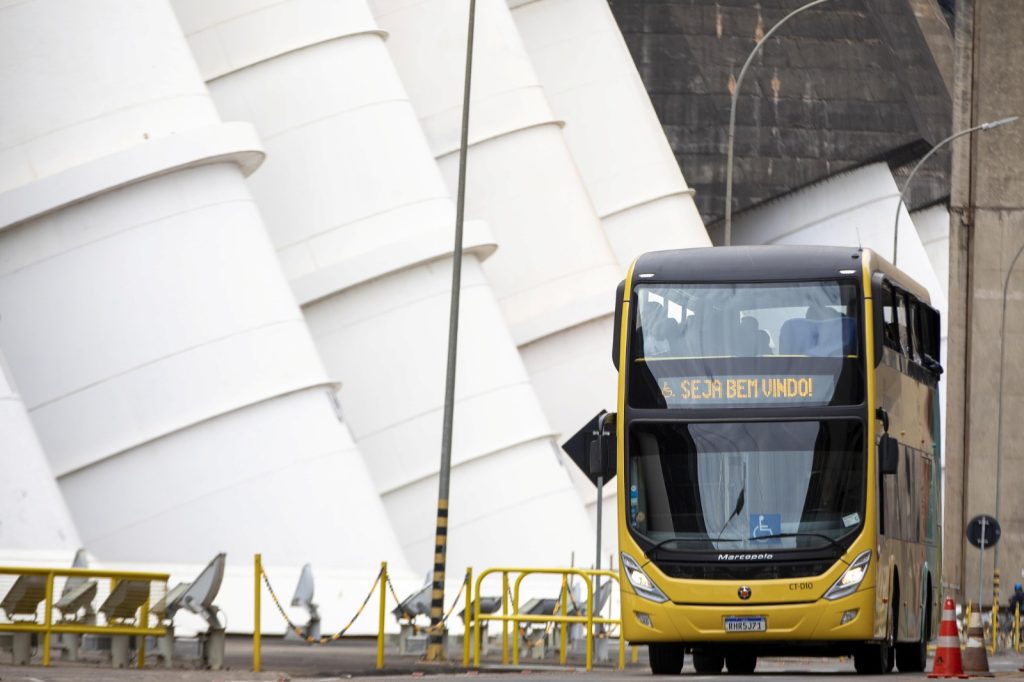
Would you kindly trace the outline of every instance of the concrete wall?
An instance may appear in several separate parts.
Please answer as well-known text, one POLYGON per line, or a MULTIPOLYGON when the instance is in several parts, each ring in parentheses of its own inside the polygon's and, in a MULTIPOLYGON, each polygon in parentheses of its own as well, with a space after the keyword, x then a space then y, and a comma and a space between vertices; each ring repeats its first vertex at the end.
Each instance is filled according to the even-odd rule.
MULTIPOLYGON (((1002 524, 1002 538, 987 560, 982 602, 990 601, 993 554, 997 554, 1004 602, 1024 565, 1024 517, 1020 481, 1024 480, 1024 419, 1024 366, 1020 352, 1024 339, 1024 256, 1017 258, 1024 244, 1024 170, 1018 160, 1024 155, 1024 128, 1020 122, 955 142, 951 206, 949 274, 951 285, 948 430, 947 443, 944 580, 959 591, 961 600, 978 600, 978 551, 964 540, 965 524, 978 513, 994 514, 1002 524)), ((1024 91, 1008 84, 1018 83, 1024 70, 1024 51, 1018 38, 1024 30, 1024 14, 1013 0, 966 1, 957 3, 954 131, 1024 111, 1024 91)))

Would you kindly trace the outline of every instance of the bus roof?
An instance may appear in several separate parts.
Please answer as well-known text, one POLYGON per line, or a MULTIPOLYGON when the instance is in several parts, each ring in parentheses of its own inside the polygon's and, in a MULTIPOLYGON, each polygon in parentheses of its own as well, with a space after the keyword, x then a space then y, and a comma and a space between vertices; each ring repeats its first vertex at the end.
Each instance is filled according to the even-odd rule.
POLYGON ((850 247, 786 245, 758 245, 685 249, 650 252, 637 257, 633 269, 634 282, 715 282, 832 279, 842 274, 861 276, 864 267, 883 272, 893 281, 925 302, 930 300, 924 287, 871 250, 850 247))

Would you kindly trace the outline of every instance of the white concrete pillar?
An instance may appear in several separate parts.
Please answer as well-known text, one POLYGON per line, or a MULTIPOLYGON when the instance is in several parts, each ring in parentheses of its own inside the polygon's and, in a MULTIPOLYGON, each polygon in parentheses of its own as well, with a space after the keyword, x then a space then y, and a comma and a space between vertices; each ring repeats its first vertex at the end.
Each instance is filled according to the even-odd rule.
MULTIPOLYGON (((615 408, 615 374, 610 360, 611 318, 615 286, 624 274, 611 250, 564 139, 560 121, 554 116, 533 70, 506 5, 500 0, 478 1, 470 126, 466 215, 486 219, 501 248, 483 265, 546 413, 561 441, 573 433, 599 410, 615 408)), ((376 0, 370 4, 378 21, 392 36, 387 44, 449 187, 454 188, 457 175, 467 11, 466 3, 449 0, 376 0)))
MULTIPOLYGON (((830 178, 735 216, 733 220, 733 244, 793 244, 859 246, 871 249, 892 262, 894 227, 899 191, 888 165, 883 162, 877 162, 830 178)), ((932 297, 932 305, 945 315, 946 307, 946 294, 937 277, 912 220, 905 206, 901 207, 898 267, 927 289, 932 297)))
MULTIPOLYGON (((563 135, 616 257, 623 271, 642 253, 666 249, 701 247, 712 245, 693 199, 693 191, 687 186, 623 38, 607 3, 590 0, 508 0, 514 21, 555 116, 564 123, 563 135)), ((603 533, 607 547, 614 548, 617 542, 616 487, 609 484, 604 490, 605 501, 603 533)), ((596 498, 593 485, 583 477, 576 478, 592 518, 596 518, 596 498)), ((594 330, 601 343, 609 344, 602 331, 594 330)))
POLYGON ((555 116, 565 122, 564 137, 620 265, 627 267, 641 252, 711 245, 690 189, 686 183, 623 38, 607 3, 590 0, 508 0, 518 30, 555 116))
POLYGON ((99 4, 52 0, 9 5, 0 11, 0 97, 5 103, 0 132, 0 296, 0 341, 85 545, 104 560, 204 562, 220 550, 241 558, 261 550, 267 561, 310 561, 338 568, 375 571, 380 559, 398 560, 399 551, 362 460, 334 409, 333 393, 306 326, 283 277, 244 178, 263 155, 251 125, 221 123, 166 0, 108 0, 99 4))
MULTIPOLYGON (((0 545, 6 557, 10 550, 73 550, 80 546, 78 535, 30 421, 21 398, 15 388, 4 360, 0 355, 0 545)), ((0 327, 3 323, 3 309, 0 309, 0 327)))
MULTIPOLYGON (((343 382, 340 401, 410 563, 422 571, 433 566, 436 508, 454 223, 454 208, 384 43, 384 37, 363 0, 297 0, 246 4, 243 8, 200 0, 175 0, 174 5, 221 115, 254 122, 269 152, 266 164, 249 180, 289 279, 331 375, 343 382)), ((587 522, 565 471, 560 467, 548 426, 490 287, 480 270, 480 260, 494 252, 494 240, 484 224, 470 221, 466 230, 449 532, 448 577, 458 581, 465 566, 566 564, 574 547, 587 546, 587 522)))

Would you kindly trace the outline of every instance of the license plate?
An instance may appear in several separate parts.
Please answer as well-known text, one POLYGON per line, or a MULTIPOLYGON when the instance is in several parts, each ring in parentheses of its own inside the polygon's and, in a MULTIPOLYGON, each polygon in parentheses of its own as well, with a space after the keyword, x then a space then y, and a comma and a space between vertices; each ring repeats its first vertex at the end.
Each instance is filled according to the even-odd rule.
POLYGON ((736 617, 727 616, 724 620, 725 632, 762 632, 766 631, 766 618, 762 616, 736 617))

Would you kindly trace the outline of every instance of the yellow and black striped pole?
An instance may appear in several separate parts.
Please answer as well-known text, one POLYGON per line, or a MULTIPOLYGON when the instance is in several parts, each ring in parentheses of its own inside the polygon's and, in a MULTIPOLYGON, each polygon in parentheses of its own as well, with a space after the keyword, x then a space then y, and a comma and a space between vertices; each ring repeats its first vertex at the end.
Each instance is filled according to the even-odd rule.
POLYGON ((436 530, 436 536, 432 584, 431 623, 425 659, 429 661, 442 661, 445 657, 443 644, 444 612, 444 591, 448 522, 450 477, 456 367, 463 242, 471 76, 475 17, 475 0, 469 0, 468 23, 459 165, 458 188, 456 202, 455 243, 452 260, 453 264, 446 380, 436 530))

